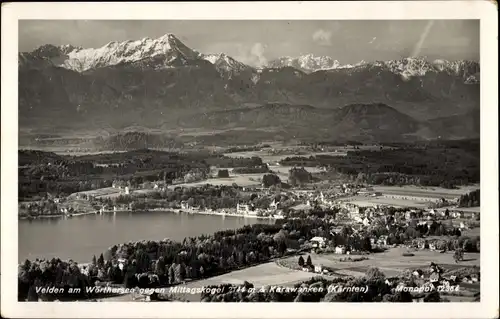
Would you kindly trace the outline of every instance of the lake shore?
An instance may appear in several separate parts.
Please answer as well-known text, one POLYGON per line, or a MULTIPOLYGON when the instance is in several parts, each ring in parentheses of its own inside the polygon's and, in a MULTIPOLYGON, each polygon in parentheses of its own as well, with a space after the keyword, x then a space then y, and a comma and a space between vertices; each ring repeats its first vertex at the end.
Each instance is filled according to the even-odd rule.
MULTIPOLYGON (((248 214, 234 213, 229 213, 216 211, 212 211, 189 209, 175 209, 155 208, 151 209, 145 210, 145 212, 171 212, 177 214, 182 213, 204 215, 209 215, 220 216, 224 217, 229 216, 249 218, 266 219, 270 219, 274 220, 284 218, 281 216, 260 216, 248 214)), ((19 219, 22 220, 38 219, 53 218, 68 218, 94 214, 95 215, 109 214, 112 213, 141 212, 136 210, 106 210, 101 212, 85 212, 77 213, 69 215, 62 214, 54 215, 42 215, 30 217, 31 216, 20 216, 19 219)))

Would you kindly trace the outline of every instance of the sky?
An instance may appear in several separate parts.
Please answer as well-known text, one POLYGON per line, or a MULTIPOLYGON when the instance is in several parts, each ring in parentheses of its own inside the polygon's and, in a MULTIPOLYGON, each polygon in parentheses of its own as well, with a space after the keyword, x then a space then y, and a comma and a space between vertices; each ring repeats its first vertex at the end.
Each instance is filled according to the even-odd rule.
POLYGON ((193 20, 168 20, 163 21, 141 20, 20 20, 19 25, 19 52, 31 51, 43 44, 63 45, 69 44, 86 48, 98 48, 112 41, 138 40, 146 37, 157 38, 167 33, 175 34, 185 45, 202 53, 225 53, 242 62, 255 66, 262 65, 273 59, 284 56, 297 56, 307 54, 322 56, 326 55, 338 60, 342 64, 352 64, 362 60, 367 61, 399 59, 404 57, 423 56, 430 60, 439 59, 455 60, 464 59, 479 61, 479 20, 338 20, 334 21, 322 20, 271 20, 261 21, 253 20, 213 21, 193 20))

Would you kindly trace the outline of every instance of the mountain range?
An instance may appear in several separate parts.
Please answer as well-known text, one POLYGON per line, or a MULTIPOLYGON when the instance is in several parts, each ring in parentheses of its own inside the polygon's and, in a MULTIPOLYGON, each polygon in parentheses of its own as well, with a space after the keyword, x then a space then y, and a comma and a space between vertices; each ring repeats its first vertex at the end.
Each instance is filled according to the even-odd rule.
POLYGON ((122 128, 133 126, 168 129, 187 127, 227 129, 238 127, 266 130, 276 129, 300 136, 319 134, 331 138, 353 136, 360 139, 421 138, 435 138, 440 137, 459 138, 479 135, 479 90, 480 68, 478 62, 437 60, 430 62, 423 58, 409 58, 387 61, 362 62, 352 65, 344 65, 330 57, 317 57, 310 54, 294 58, 284 57, 270 61, 267 65, 258 67, 247 65, 223 53, 205 54, 189 48, 174 35, 167 34, 157 39, 146 38, 134 41, 111 42, 98 49, 76 47, 71 45, 57 46, 46 44, 32 51, 19 53, 19 119, 21 128, 84 129, 122 128))

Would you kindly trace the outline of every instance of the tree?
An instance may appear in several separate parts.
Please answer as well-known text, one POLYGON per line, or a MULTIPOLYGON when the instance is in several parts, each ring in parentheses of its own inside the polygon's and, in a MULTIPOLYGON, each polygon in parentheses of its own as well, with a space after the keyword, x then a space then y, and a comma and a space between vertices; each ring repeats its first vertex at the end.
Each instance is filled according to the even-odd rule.
POLYGON ((158 276, 160 280, 161 283, 163 283, 167 280, 165 280, 166 275, 165 272, 166 264, 163 256, 161 256, 156 262, 155 268, 155 272, 158 276))
POLYGON ((175 269, 175 282, 181 283, 180 282, 184 281, 186 273, 185 265, 182 263, 179 264, 178 263, 175 269))
POLYGON ((103 253, 101 253, 97 261, 97 265, 101 268, 104 267, 104 262, 105 264, 103 253))
POLYGON ((379 268, 375 267, 370 267, 365 274, 365 278, 368 280, 375 279, 381 279, 385 278, 385 275, 379 268))
POLYGON ((27 301, 33 302, 34 301, 38 301, 38 295, 36 291, 35 285, 31 285, 29 289, 28 294, 27 301))
POLYGON ((169 285, 170 284, 174 284, 175 282, 175 270, 176 266, 175 264, 171 264, 168 270, 169 285))
POLYGON ((140 249, 136 251, 135 258, 137 262, 137 272, 139 273, 143 273, 148 271, 150 267, 151 263, 151 261, 149 255, 144 250, 140 249))
POLYGON ((362 243, 362 247, 361 247, 363 251, 368 251, 369 253, 372 249, 371 241, 370 237, 366 236, 363 239, 362 243))
POLYGON ((289 179, 288 177, 289 183, 293 186, 300 185, 308 183, 312 181, 312 174, 303 168, 293 168, 289 170, 289 179))
POLYGON ((278 185, 281 184, 281 179, 275 174, 265 174, 262 178, 262 183, 263 187, 268 188, 274 185, 278 185))
POLYGON ((226 169, 221 169, 223 170, 219 170, 217 174, 218 178, 229 178, 229 171, 226 169))
POLYGON ((311 257, 312 256, 308 255, 306 263, 307 266, 311 267, 313 266, 311 257))
POLYGON ((92 260, 92 265, 97 265, 97 262, 96 257, 94 254, 92 260))
POLYGON ((304 263, 304 258, 301 256, 299 256, 298 263, 299 266, 302 267, 303 267, 305 262, 304 263))

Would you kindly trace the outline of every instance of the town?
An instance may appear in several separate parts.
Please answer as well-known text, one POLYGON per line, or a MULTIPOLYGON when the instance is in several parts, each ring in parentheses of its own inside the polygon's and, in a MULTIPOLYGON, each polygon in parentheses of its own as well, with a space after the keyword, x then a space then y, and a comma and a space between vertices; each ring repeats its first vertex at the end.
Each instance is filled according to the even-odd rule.
MULTIPOLYGON (((58 267, 73 269, 89 286, 100 285, 133 288, 184 287, 194 290, 201 285, 208 287, 217 278, 216 294, 149 294, 129 293, 136 300, 184 300, 222 300, 234 298, 257 300, 278 294, 294 299, 311 298, 318 301, 325 298, 351 298, 360 294, 371 295, 370 289, 385 291, 387 300, 423 301, 434 300, 476 300, 479 294, 480 207, 478 186, 451 188, 429 186, 369 184, 358 175, 336 174, 333 181, 328 175, 334 173, 331 166, 286 166, 290 152, 297 153, 298 148, 279 151, 266 145, 256 152, 210 154, 198 162, 191 160, 199 155, 174 155, 157 151, 134 151, 143 167, 151 166, 157 168, 160 161, 173 168, 171 161, 191 161, 192 168, 181 163, 182 171, 155 169, 153 174, 79 184, 77 192, 54 191, 41 198, 25 187, 27 195, 39 200, 20 201, 20 218, 74 218, 86 214, 109 215, 164 211, 182 215, 213 215, 270 221, 268 225, 258 223, 233 231, 222 231, 212 235, 213 240, 194 250, 192 245, 206 237, 186 238, 181 244, 169 240, 133 242, 113 246, 89 263, 65 262, 57 259, 31 262, 19 265, 23 272, 31 272, 44 264, 54 271, 58 267), (232 296, 246 286, 224 286, 224 276, 240 277, 248 286, 254 276, 251 269, 266 266, 279 277, 314 281, 296 286, 304 289, 292 289, 288 279, 266 282, 254 289, 245 290, 248 296, 232 296), (217 248, 214 242, 222 243, 242 235, 231 245, 217 248)), ((30 163, 31 152, 22 151, 32 179, 34 166, 47 177, 54 166, 70 175, 72 168, 83 166, 105 175, 107 170, 127 170, 127 165, 99 163, 100 154, 93 157, 93 166, 87 167, 88 156, 80 163, 78 157, 67 158, 52 154, 44 154, 48 161, 39 159, 30 163)), ((125 298, 123 294, 98 294, 80 286, 83 298, 125 298)), ((34 294, 28 283, 19 283, 25 298, 51 298, 49 294, 34 294)), ((54 187, 57 177, 38 179, 45 189, 54 187)), ((105 156, 108 162, 130 155, 121 153, 105 156)), ((344 146, 343 153, 358 152, 356 147, 344 146)), ((330 155, 317 153, 314 158, 330 155)), ((379 149, 364 152, 385 152, 379 149)), ((74 294, 65 298, 75 298, 74 294)))

